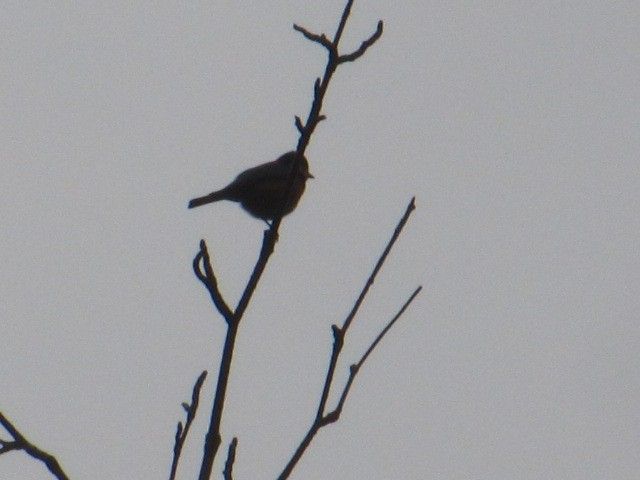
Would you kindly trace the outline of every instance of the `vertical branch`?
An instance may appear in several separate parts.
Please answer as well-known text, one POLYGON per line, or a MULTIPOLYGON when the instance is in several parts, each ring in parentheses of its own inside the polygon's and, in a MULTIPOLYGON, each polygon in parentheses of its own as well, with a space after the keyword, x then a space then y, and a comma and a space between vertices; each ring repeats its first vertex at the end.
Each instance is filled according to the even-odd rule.
POLYGON ((207 375, 207 371, 203 371, 199 376, 194 385, 192 392, 192 399, 191 404, 183 403, 182 405, 187 414, 186 420, 184 426, 180 421, 178 424, 175 436, 174 451, 174 455, 171 467, 169 480, 174 480, 177 472, 178 463, 181 455, 182 449, 186 440, 190 427, 196 414, 199 401, 200 390, 207 375))
POLYGON ((343 12, 333 40, 329 40, 324 34, 319 35, 312 33, 303 27, 294 24, 294 29, 303 34, 306 38, 323 46, 328 51, 328 59, 322 79, 317 78, 314 85, 314 99, 307 120, 304 125, 297 116, 295 123, 300 135, 297 147, 297 151, 302 154, 308 145, 311 136, 319 122, 326 118, 321 114, 323 101, 332 75, 340 64, 357 59, 380 38, 383 32, 383 22, 379 21, 375 32, 366 40, 362 44, 358 50, 346 55, 340 55, 338 47, 348 18, 350 14, 353 0, 348 0, 343 12))
POLYGON ((340 22, 335 34, 333 42, 336 44, 339 43, 346 24, 346 22, 350 14, 353 3, 353 0, 348 0, 343 12, 340 22))
POLYGON ((237 437, 234 437, 230 443, 228 448, 227 459, 225 463, 225 468, 223 472, 223 476, 224 480, 233 480, 233 467, 235 460, 236 452, 238 441, 237 437))
MULTIPOLYGON (((196 275, 206 286, 216 307, 227 321, 228 326, 220 365, 216 390, 209 427, 205 437, 203 457, 198 480, 209 480, 215 458, 221 442, 220 429, 224 404, 236 337, 240 323, 278 239, 278 231, 283 217, 278 215, 264 233, 261 251, 253 271, 235 310, 231 313, 219 293, 204 242, 201 243, 201 251, 194 261, 194 269, 201 259, 205 267, 205 274, 197 268, 196 275)), ((314 85, 314 98, 305 125, 297 116, 295 123, 300 135, 296 151, 302 156, 318 123, 326 118, 321 114, 323 100, 332 76, 339 64, 344 62, 338 53, 338 45, 354 0, 348 0, 333 41, 329 41, 324 35, 319 36, 308 32, 303 27, 293 26, 307 37, 322 44, 329 52, 327 64, 322 80, 317 78, 314 85)), ((362 47, 359 56, 381 36, 383 23, 379 21, 377 34, 362 44, 367 43, 367 47, 362 47)), ((288 197, 298 165, 295 165, 291 172, 288 190, 283 200, 288 197)))
POLYGON ((234 346, 238 328, 238 323, 236 322, 228 326, 220 367, 216 391, 213 405, 209 428, 205 436, 204 451, 199 477, 199 480, 209 480, 215 457, 221 442, 220 427, 231 364, 234 346))
MULTIPOLYGON (((227 333, 225 339, 212 411, 208 430, 205 437, 203 456, 198 480, 209 480, 212 471, 214 460, 221 442, 220 429, 234 349, 238 328, 243 315, 257 286, 259 280, 274 249, 277 233, 273 228, 265 230, 260 255, 241 298, 227 325, 227 333)), ((206 265, 205 258, 205 271, 213 271, 211 267, 206 265)))

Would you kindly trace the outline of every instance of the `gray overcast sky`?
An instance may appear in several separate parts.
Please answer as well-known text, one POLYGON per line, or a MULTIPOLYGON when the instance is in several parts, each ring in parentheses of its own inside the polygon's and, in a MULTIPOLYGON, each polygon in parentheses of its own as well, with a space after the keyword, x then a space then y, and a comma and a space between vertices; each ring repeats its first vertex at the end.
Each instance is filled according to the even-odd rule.
MULTIPOLYGON (((307 152, 315 177, 297 209, 281 226, 281 238, 240 331, 224 426, 224 440, 240 436, 235 478, 270 479, 279 472, 313 417, 331 345, 330 324, 342 321, 412 194, 419 205, 349 336, 340 376, 419 283, 425 290, 371 358, 358 379, 339 423, 322 431, 293 477, 308 479, 635 479, 640 468, 640 247, 640 8, 636 2, 391 2, 357 0, 344 37, 344 50, 354 49, 384 19, 384 37, 358 62, 340 67, 330 87, 324 109, 328 119, 319 126, 307 152)), ((210 369, 199 418, 188 443, 180 478, 195 478, 224 328, 190 267, 200 238, 207 238, 224 293, 234 304, 245 284, 261 243, 263 225, 232 203, 187 211, 186 200, 224 185, 244 168, 273 159, 296 144, 293 115, 307 115, 314 80, 324 69, 325 53, 292 30, 294 21, 318 32, 333 33, 345 1, 74 2, 4 1, 0 23, 0 115, 1 201, 0 408, 34 443, 55 454, 73 479, 147 479, 167 477, 174 430, 198 372, 210 369)), ((16 453, 0 457, 0 479, 50 479, 43 467, 16 453)))

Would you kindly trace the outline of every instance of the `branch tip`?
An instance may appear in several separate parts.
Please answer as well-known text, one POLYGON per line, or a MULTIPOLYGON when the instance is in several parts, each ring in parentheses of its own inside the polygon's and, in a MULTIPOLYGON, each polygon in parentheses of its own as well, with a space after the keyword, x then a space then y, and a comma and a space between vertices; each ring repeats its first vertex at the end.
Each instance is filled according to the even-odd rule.
POLYGON ((328 397, 333 384, 334 374, 345 336, 369 289, 408 220, 412 210, 415 208, 414 199, 412 199, 394 231, 383 252, 379 257, 373 270, 341 327, 334 324, 331 327, 334 338, 334 343, 319 404, 314 422, 309 429, 277 480, 286 480, 312 441, 319 429, 328 424, 338 420, 343 407, 355 378, 360 368, 374 349, 420 291, 422 287, 417 288, 394 317, 377 336, 357 363, 349 366, 350 374, 340 396, 337 407, 333 411, 324 414, 328 397))
POLYGON ((341 338, 343 337, 343 331, 340 327, 335 324, 334 323, 331 327, 334 338, 337 341, 341 338))
POLYGON ((376 30, 370 37, 362 42, 359 48, 350 54, 342 55, 338 58, 338 63, 352 62, 362 56, 366 51, 370 47, 380 38, 383 32, 383 21, 379 20, 377 25, 376 30))
POLYGON ((227 458, 225 463, 225 467, 223 473, 223 478, 226 480, 233 480, 233 466, 235 461, 236 451, 238 443, 237 437, 234 437, 230 443, 228 449, 227 458))
POLYGON ((327 37, 324 33, 319 35, 309 31, 305 28, 294 23, 293 28, 304 36, 304 37, 313 42, 318 43, 330 51, 334 50, 334 45, 327 37))
POLYGON ((181 452, 187 437, 191 425, 196 414, 199 402, 199 393, 207 374, 205 369, 198 377, 192 389, 192 403, 182 402, 181 405, 186 413, 186 420, 184 424, 180 420, 177 425, 173 450, 174 452, 169 479, 174 480, 176 475, 181 452))

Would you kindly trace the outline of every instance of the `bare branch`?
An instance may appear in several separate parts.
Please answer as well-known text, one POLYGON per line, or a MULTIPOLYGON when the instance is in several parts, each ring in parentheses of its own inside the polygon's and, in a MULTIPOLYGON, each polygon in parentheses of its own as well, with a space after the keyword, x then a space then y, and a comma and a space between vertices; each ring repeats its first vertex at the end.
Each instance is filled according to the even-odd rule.
POLYGON ((21 449, 20 445, 18 442, 12 441, 0 440, 0 455, 4 453, 7 453, 14 450, 18 450, 21 449))
POLYGON ((198 377, 193 387, 191 405, 183 401, 182 406, 186 412, 186 420, 183 428, 182 422, 178 422, 175 436, 174 451, 169 480, 174 480, 176 475, 179 459, 191 425, 196 414, 199 402, 199 397, 201 388, 207 375, 207 371, 205 370, 198 377))
POLYGON ((0 441, 0 454, 6 453, 13 450, 22 450, 28 455, 35 459, 39 460, 44 463, 48 470, 59 480, 67 480, 69 478, 63 470, 56 458, 50 454, 42 450, 27 440, 7 418, 0 411, 0 423, 13 439, 13 441, 0 441))
POLYGON ((205 286, 209 292, 212 300, 214 304, 225 320, 228 324, 233 318, 233 313, 228 306, 221 293, 218 287, 217 279, 213 270, 205 240, 200 240, 200 251, 194 258, 193 265, 193 269, 196 276, 205 286), (205 273, 201 273, 200 264, 201 259, 204 266, 205 273))
POLYGON ((358 50, 350 54, 343 56, 338 55, 339 45, 346 23, 351 11, 353 0, 348 0, 343 11, 338 27, 334 36, 333 40, 329 40, 324 34, 321 35, 315 34, 298 25, 294 25, 294 29, 302 34, 308 39, 314 42, 319 43, 325 47, 329 53, 328 60, 322 80, 320 78, 316 79, 314 86, 314 97, 311 109, 304 125, 303 131, 300 131, 300 136, 297 147, 299 153, 303 154, 310 140, 311 135, 317 125, 324 117, 321 113, 323 100, 330 80, 337 67, 342 63, 355 60, 364 54, 366 50, 378 40, 382 34, 382 21, 378 21, 378 26, 376 32, 368 39, 363 42, 358 50))
POLYGON ((333 41, 333 43, 337 46, 340 41, 343 32, 346 25, 347 20, 350 14, 353 3, 353 0, 348 0, 346 4, 337 29, 333 41))
MULTIPOLYGON (((205 266, 205 275, 199 269, 199 257, 194 262, 196 275, 205 285, 210 292, 215 305, 227 321, 228 328, 219 369, 218 380, 209 427, 205 439, 204 452, 199 476, 199 480, 209 480, 217 451, 221 443, 220 426, 236 336, 240 322, 278 240, 278 230, 282 219, 280 215, 272 221, 264 234, 261 251, 253 272, 247 284, 236 309, 232 312, 223 300, 216 283, 215 277, 209 263, 205 244, 201 242, 201 257, 205 266)), ((344 10, 334 40, 330 41, 326 36, 313 33, 301 26, 294 25, 294 29, 311 41, 321 44, 329 52, 327 64, 322 79, 317 78, 314 84, 314 98, 307 118, 304 123, 297 116, 295 124, 300 134, 296 150, 302 156, 318 123, 326 118, 321 112, 323 100, 332 76, 338 65, 338 45, 354 0, 349 0, 344 10)), ((298 166, 292 168, 288 192, 283 199, 283 204, 289 194, 298 166)))
POLYGON ((377 28, 371 37, 361 43, 360 47, 355 51, 349 54, 344 55, 340 55, 338 59, 338 63, 350 62, 354 61, 364 54, 368 48, 374 44, 381 36, 383 32, 383 23, 381 19, 377 24, 377 28))
POLYGON ((370 288, 373 284, 378 273, 405 225, 410 215, 415 208, 415 197, 413 197, 409 203, 402 218, 397 225, 392 236, 380 257, 355 303, 345 320, 342 327, 333 326, 334 342, 332 353, 323 391, 317 413, 317 418, 324 416, 325 409, 337 362, 346 333, 365 298, 370 288))
POLYGON ((207 278, 200 269, 200 262, 203 257, 202 251, 199 251, 194 258, 192 265, 194 272, 196 276, 207 288, 209 287, 207 278))
POLYGON ((378 273, 408 220, 410 215, 415 209, 415 196, 410 201, 405 211, 403 216, 397 225, 392 236, 375 266, 351 311, 344 322, 343 329, 346 331, 349 327, 370 288, 373 284, 378 273))
POLYGON ((234 437, 230 443, 227 455, 227 459, 225 463, 225 468, 223 472, 223 476, 224 480, 233 480, 233 467, 235 460, 236 452, 238 441, 237 437, 234 437))
POLYGON ((203 456, 198 480, 209 480, 212 470, 214 460, 221 442, 220 428, 234 348, 240 322, 254 292, 269 259, 274 250, 278 237, 278 230, 282 217, 274 220, 270 228, 264 231, 262 248, 259 257, 241 298, 228 324, 220 365, 217 384, 208 431, 205 436, 203 456))
POLYGON ((400 310, 375 339, 357 364, 351 366, 349 378, 344 388, 337 406, 332 412, 325 413, 329 393, 332 385, 336 367, 346 334, 369 289, 374 282, 377 275, 415 207, 415 197, 413 197, 407 207, 404 214, 398 223, 388 243, 375 266, 352 309, 346 318, 342 326, 332 325, 334 339, 331 356, 317 412, 314 421, 289 461, 278 478, 278 480, 287 479, 319 430, 323 427, 334 422, 339 418, 341 410, 352 384, 359 369, 374 349, 420 291, 421 287, 417 288, 400 310))
POLYGON ((318 43, 327 49, 330 53, 335 51, 335 47, 333 43, 327 38, 325 34, 318 35, 313 33, 302 27, 296 24, 293 25, 293 29, 303 34, 304 37, 311 41, 318 43))
POLYGON ((318 77, 317 77, 314 83, 314 94, 316 97, 320 94, 321 90, 320 91, 321 83, 321 79, 318 77))
POLYGON ((365 352, 357 363, 350 366, 350 374, 339 400, 338 404, 335 410, 325 415, 325 419, 330 423, 337 421, 339 418, 352 384, 357 374, 369 356, 392 327, 420 292, 422 290, 422 286, 418 286, 396 314, 388 323, 378 335, 365 352))

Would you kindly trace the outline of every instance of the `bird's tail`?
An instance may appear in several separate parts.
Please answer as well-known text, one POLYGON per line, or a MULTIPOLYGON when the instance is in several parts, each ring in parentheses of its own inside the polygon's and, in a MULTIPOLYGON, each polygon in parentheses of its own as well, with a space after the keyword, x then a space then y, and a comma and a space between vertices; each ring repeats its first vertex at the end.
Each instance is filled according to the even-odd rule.
POLYGON ((188 207, 189 209, 204 205, 215 202, 221 200, 227 199, 227 193, 224 189, 222 190, 216 191, 202 197, 195 198, 189 201, 188 207))

